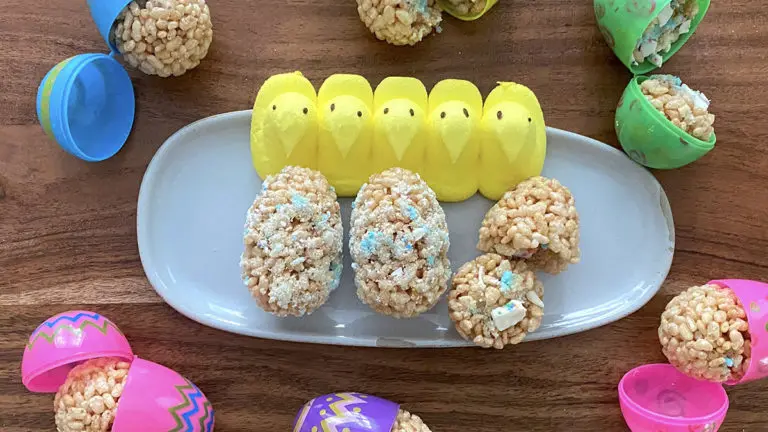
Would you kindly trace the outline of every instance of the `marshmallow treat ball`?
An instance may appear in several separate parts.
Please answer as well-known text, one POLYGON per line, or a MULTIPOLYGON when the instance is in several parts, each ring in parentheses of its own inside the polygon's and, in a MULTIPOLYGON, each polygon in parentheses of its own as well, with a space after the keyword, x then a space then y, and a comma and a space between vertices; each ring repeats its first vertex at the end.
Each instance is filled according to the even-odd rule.
POLYGON ((483 220, 479 233, 478 249, 484 252, 493 252, 507 257, 526 259, 532 268, 554 274, 562 272, 570 264, 574 264, 580 262, 579 235, 579 218, 571 192, 556 180, 538 176, 525 180, 509 191, 490 209, 483 220))
POLYGON ((441 12, 435 0, 357 0, 359 16, 368 29, 379 39, 394 45, 414 45, 428 35, 437 27, 439 32, 439 24, 442 19, 441 12))
POLYGON ((430 430, 417 415, 412 414, 405 410, 399 409, 396 419, 391 432, 431 432, 430 430))
POLYGON ((245 249, 241 258, 242 275, 244 282, 263 309, 278 316, 301 316, 311 313, 325 303, 331 291, 337 287, 341 278, 343 234, 339 205, 335 191, 323 175, 310 169, 288 166, 276 175, 268 176, 263 182, 262 191, 248 211, 244 234, 245 249))
POLYGON ((543 285, 528 268, 525 262, 516 260, 511 261, 497 254, 485 254, 463 265, 454 277, 452 283, 452 288, 448 296, 449 314, 461 336, 481 347, 501 349, 505 346, 522 342, 527 334, 539 328, 543 315, 543 285))
POLYGON ((351 218, 350 245, 358 297, 376 312, 398 318, 414 317, 432 308, 446 289, 451 272, 448 258, 449 236, 445 215, 436 198, 435 194, 417 174, 401 168, 393 168, 370 177, 369 182, 362 186, 355 200, 351 218))
POLYGON ((130 65, 149 75, 157 75, 161 77, 179 76, 196 67, 207 54, 213 37, 210 10, 205 0, 148 0, 131 2, 116 20, 113 33, 113 40, 119 51, 130 65))
POLYGON ((55 421, 58 432, 102 432, 111 431, 120 397, 129 371, 130 364, 120 360, 109 358, 100 358, 88 361, 77 366, 69 372, 66 382, 61 386, 55 396, 54 405, 55 421))
POLYGON ((685 374, 697 379, 719 382, 740 379, 748 368, 750 360, 750 338, 745 310, 735 295, 730 289, 711 284, 692 287, 676 296, 669 302, 661 316, 661 322, 658 332, 663 351, 669 362, 685 374))

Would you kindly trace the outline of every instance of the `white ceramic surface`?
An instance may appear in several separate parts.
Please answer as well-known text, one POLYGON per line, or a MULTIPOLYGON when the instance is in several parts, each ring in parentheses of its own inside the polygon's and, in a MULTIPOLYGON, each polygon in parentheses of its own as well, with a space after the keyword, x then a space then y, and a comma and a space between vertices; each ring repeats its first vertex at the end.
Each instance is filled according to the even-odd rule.
MULTIPOLYGON (((305 318, 277 318, 259 309, 240 279, 239 258, 243 249, 242 235, 246 212, 260 189, 260 180, 251 164, 249 150, 250 110, 214 116, 189 125, 170 137, 155 155, 144 176, 138 203, 138 245, 145 272, 157 292, 181 314, 206 325, 237 333, 266 338, 319 343, 395 347, 446 347, 471 345, 458 336, 447 314, 447 303, 443 300, 431 311, 413 319, 398 320, 373 313, 356 298, 346 238, 345 242, 345 265, 341 286, 333 292, 326 306, 305 318)), ((582 262, 555 276, 544 275, 546 308, 541 328, 527 337, 527 341, 563 336, 611 323, 639 309, 658 291, 670 267, 674 250, 674 230, 671 212, 664 190, 647 171, 634 163, 620 151, 586 137, 550 128, 544 175, 557 178, 572 190, 581 219, 582 262)), ((478 195, 462 203, 444 204, 451 236, 450 257, 454 270, 479 254, 475 248, 480 221, 492 203, 478 195)), ((350 198, 341 200, 344 228, 349 228, 350 198)))

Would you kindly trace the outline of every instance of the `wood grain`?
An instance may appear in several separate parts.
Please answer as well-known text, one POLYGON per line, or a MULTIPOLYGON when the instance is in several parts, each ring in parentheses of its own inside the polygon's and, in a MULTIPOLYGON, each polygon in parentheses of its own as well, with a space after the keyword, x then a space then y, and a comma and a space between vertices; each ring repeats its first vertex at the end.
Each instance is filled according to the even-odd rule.
MULTIPOLYGON (((316 84, 334 72, 360 73, 376 83, 390 74, 421 77, 427 86, 447 77, 471 79, 486 94, 498 80, 514 80, 530 86, 540 97, 549 126, 571 130, 616 146, 613 124, 614 107, 630 75, 607 48, 595 25, 590 1, 581 0, 503 0, 486 18, 470 24, 447 19, 442 33, 413 48, 394 48, 373 39, 358 20, 353 0, 210 0, 215 29, 213 49, 199 69, 180 78, 164 80, 132 73, 138 103, 134 132, 122 152, 104 163, 88 164, 67 155, 44 136, 35 116, 35 91, 44 74, 59 61, 80 53, 106 51, 83 2, 4 0, 0 24, 0 430, 9 432, 53 430, 52 396, 29 394, 20 382, 19 363, 27 335, 49 315, 75 308, 94 309, 118 322, 139 354, 180 371, 205 391, 217 409, 217 431, 287 431, 298 407, 313 395, 354 389, 394 399, 424 418, 434 431, 626 431, 617 403, 616 385, 623 372, 641 363, 663 361, 656 336, 659 314, 670 297, 688 286, 721 277, 768 279, 768 159, 766 155, 768 96, 768 12, 759 2, 740 0, 713 3, 708 16, 690 42, 664 68, 712 98, 719 141, 716 150, 688 168, 655 173, 668 193, 676 220, 677 249, 671 273, 660 294, 637 313, 614 324, 579 335, 530 343, 496 353, 477 349, 433 350, 365 349, 283 343, 232 335, 204 327, 184 318, 162 302, 145 279, 137 251, 135 229, 136 200, 142 175, 154 152, 170 134, 189 123, 212 114, 250 108, 260 83, 272 73, 300 69, 316 84)), ((728 389, 732 404, 723 431, 768 431, 768 381, 728 389)))

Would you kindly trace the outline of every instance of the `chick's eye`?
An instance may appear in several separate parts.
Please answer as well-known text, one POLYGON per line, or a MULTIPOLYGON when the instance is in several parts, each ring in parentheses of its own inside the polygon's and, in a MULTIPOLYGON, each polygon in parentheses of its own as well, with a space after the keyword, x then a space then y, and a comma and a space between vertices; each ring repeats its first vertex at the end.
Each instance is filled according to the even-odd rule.
POLYGON ((383 111, 384 114, 388 114, 389 110, 389 109, 385 107, 383 111))
POLYGON ((363 113, 360 111, 357 112, 358 117, 362 117, 363 113))
POLYGON ((530 124, 532 121, 532 120, 529 116, 528 121, 530 124))
POLYGON ((446 113, 445 112, 441 112, 440 116, 443 120, 446 116, 446 113))
POLYGON ((330 111, 332 111, 332 113, 335 109, 335 104, 331 104, 330 107, 330 111))
POLYGON ((308 108, 304 107, 306 108, 303 108, 303 113, 306 114, 308 113, 308 108))
POLYGON ((499 120, 503 118, 503 114, 502 111, 498 111, 497 113, 497 117, 499 120))
POLYGON ((273 111, 276 110, 277 106, 276 108, 276 105, 273 105, 272 108, 273 111))
POLYGON ((465 117, 469 118, 470 116, 468 110, 465 108, 463 108, 463 112, 465 116, 465 117))
POLYGON ((415 116, 415 113, 413 109, 410 109, 409 112, 412 117, 415 116))

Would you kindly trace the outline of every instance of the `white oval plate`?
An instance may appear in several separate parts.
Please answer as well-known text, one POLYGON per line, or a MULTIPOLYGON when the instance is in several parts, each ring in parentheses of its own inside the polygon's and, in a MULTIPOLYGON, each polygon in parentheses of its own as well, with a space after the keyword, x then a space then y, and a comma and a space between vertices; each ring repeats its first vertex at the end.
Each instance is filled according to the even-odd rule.
MULTIPOLYGON (((137 228, 139 250, 144 269, 151 284, 167 303, 184 315, 203 324, 231 332, 272 339, 331 344, 396 347, 450 347, 472 345, 459 337, 448 316, 446 300, 418 318, 399 320, 375 314, 357 299, 345 238, 345 266, 341 284, 322 308, 305 318, 277 318, 259 309, 240 278, 239 259, 243 249, 242 234, 246 213, 260 189, 261 181, 251 165, 249 138, 251 110, 212 116, 187 126, 168 139, 156 153, 143 178, 138 201, 137 228)), ((540 329, 528 336, 527 341, 550 338, 585 331, 620 319, 640 308, 657 292, 669 271, 674 251, 674 231, 671 211, 665 194, 656 179, 616 149, 583 136, 550 128, 548 132, 548 151, 543 174, 559 180, 572 190, 580 216, 582 261, 557 276, 544 275, 546 312, 540 329)), ((454 270, 479 254, 475 248, 480 222, 493 203, 477 195, 465 203, 443 204, 450 231, 450 258, 454 270)), ((351 199, 341 199, 344 227, 348 229, 351 199)))

